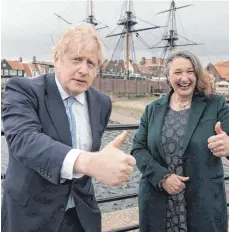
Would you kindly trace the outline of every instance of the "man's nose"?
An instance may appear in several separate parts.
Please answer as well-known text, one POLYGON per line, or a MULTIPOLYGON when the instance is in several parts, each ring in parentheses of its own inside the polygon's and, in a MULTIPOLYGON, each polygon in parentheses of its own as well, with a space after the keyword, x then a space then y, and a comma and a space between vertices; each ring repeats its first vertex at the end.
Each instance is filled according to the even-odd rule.
POLYGON ((82 61, 79 68, 79 73, 83 75, 89 74, 88 73, 88 65, 86 61, 82 61))

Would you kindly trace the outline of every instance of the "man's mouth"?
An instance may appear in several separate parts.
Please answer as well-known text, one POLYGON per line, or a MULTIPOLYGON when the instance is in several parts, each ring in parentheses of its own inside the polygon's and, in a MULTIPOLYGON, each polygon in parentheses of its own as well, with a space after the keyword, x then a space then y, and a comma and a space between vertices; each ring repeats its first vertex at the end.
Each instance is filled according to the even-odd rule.
POLYGON ((86 81, 84 80, 78 79, 74 79, 76 82, 81 83, 86 83, 86 81))

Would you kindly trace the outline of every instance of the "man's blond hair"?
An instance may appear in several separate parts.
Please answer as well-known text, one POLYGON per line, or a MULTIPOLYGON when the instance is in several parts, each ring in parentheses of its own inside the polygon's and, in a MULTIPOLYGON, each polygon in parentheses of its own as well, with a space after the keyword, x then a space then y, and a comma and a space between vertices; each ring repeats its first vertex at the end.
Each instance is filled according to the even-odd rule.
POLYGON ((80 24, 82 25, 73 26, 69 27, 61 36, 61 37, 56 43, 53 48, 53 56, 54 60, 61 57, 63 54, 67 52, 69 48, 77 47, 77 52, 79 55, 85 52, 94 50, 96 43, 96 48, 98 60, 98 66, 99 64, 100 66, 103 61, 103 45, 101 40, 99 36, 91 24, 80 24))

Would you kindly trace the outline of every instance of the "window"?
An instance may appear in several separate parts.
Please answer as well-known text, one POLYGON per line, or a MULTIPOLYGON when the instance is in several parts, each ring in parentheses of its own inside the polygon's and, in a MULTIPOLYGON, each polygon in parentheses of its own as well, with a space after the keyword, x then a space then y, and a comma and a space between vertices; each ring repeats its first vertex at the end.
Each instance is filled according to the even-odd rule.
POLYGON ((39 75, 39 72, 35 71, 33 71, 32 74, 33 77, 35 77, 39 75))
POLYGON ((22 76, 22 71, 18 71, 18 75, 21 76, 22 76))
POLYGON ((3 70, 1 68, 1 75, 3 75, 3 70))
POLYGON ((1 65, 4 67, 6 67, 6 64, 4 63, 1 65))
POLYGON ((5 69, 7 70, 4 70, 4 74, 7 75, 9 75, 9 70, 5 69))
POLYGON ((229 86, 227 85, 218 85, 218 87, 225 88, 223 87, 227 88, 229 86))
POLYGON ((15 70, 10 70, 10 75, 15 76, 17 75, 17 71, 15 70))

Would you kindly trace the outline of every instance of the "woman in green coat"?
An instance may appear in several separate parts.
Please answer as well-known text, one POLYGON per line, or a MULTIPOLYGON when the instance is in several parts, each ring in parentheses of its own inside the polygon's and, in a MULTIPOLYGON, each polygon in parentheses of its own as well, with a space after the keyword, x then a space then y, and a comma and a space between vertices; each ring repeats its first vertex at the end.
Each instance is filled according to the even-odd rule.
POLYGON ((153 102, 147 106, 141 120, 139 129, 133 140, 133 147, 131 153, 136 159, 137 166, 142 175, 139 187, 139 210, 140 232, 227 232, 227 210, 224 179, 224 172, 221 157, 225 157, 229 156, 228 140, 229 128, 229 107, 222 96, 217 96, 209 93, 210 86, 199 61, 193 54, 187 51, 180 51, 171 54, 168 58, 165 66, 166 72, 171 89, 169 94, 153 102))

